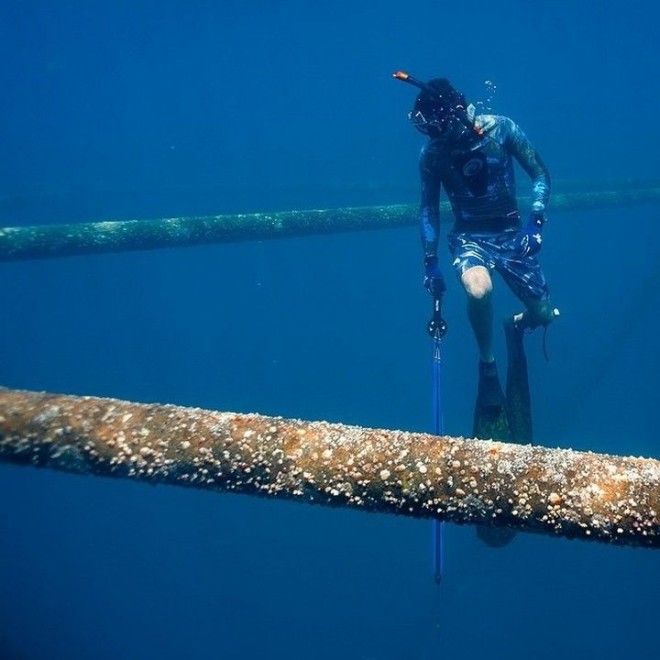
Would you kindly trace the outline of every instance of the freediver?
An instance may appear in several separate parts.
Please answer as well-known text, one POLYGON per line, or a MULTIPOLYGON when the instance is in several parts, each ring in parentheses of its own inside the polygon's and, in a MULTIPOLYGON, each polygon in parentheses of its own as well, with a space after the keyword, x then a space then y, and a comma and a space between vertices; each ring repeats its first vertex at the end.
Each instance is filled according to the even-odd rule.
MULTIPOLYGON (((477 115, 475 109, 447 79, 439 78, 424 83, 398 70, 393 76, 420 89, 408 118, 414 127, 429 138, 420 154, 421 202, 419 217, 424 259, 424 286, 435 300, 441 300, 446 287, 438 262, 439 224, 439 200, 442 187, 446 190, 454 216, 454 224, 448 236, 453 267, 467 295, 467 313, 479 350, 479 382, 475 408, 473 433, 477 437, 519 442, 532 442, 531 407, 523 336, 526 329, 548 326, 559 312, 550 303, 547 283, 538 259, 550 193, 550 176, 543 161, 522 130, 508 117, 489 114, 477 115), (500 384, 493 349, 492 271, 497 271, 514 294, 524 305, 526 311, 504 320, 508 359, 506 396, 500 384), (523 221, 517 203, 514 170, 514 158, 532 180, 531 208, 523 221)), ((491 546, 505 545, 513 536, 507 529, 479 528, 479 536, 491 546)))
POLYGON ((508 117, 497 115, 477 115, 473 105, 468 105, 463 94, 456 90, 447 79, 439 78, 424 83, 403 72, 395 72, 394 77, 420 88, 409 117, 414 127, 429 138, 421 152, 419 163, 421 186, 420 225, 424 259, 424 287, 433 296, 443 295, 445 284, 438 262, 439 224, 439 198, 443 185, 449 199, 455 221, 448 237, 453 267, 467 295, 467 313, 479 350, 480 397, 485 405, 495 408, 501 404, 493 346, 492 271, 498 272, 515 295, 525 306, 525 312, 505 321, 508 336, 522 334, 523 329, 549 325, 557 313, 549 300, 548 287, 538 259, 550 193, 550 175, 540 156, 518 125, 508 117), (531 208, 526 219, 522 222, 517 202, 513 161, 514 157, 532 180, 531 208))

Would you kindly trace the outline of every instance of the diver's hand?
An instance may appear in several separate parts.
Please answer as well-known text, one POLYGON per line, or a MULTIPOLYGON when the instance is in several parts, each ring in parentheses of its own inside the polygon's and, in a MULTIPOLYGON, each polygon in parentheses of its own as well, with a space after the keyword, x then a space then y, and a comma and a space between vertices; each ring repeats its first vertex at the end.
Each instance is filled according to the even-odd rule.
POLYGON ((533 232, 526 229, 522 229, 515 238, 515 249, 518 256, 522 258, 537 255, 542 246, 542 236, 540 232, 533 232))
POLYGON ((425 273, 423 284, 428 293, 435 298, 439 298, 446 291, 446 286, 441 272, 438 266, 438 261, 437 256, 426 256, 424 261, 425 273))
POLYGON ((541 250, 542 244, 542 232, 546 219, 543 206, 535 204, 533 209, 525 226, 519 231, 514 240, 514 248, 519 257, 523 258, 536 255, 541 250))

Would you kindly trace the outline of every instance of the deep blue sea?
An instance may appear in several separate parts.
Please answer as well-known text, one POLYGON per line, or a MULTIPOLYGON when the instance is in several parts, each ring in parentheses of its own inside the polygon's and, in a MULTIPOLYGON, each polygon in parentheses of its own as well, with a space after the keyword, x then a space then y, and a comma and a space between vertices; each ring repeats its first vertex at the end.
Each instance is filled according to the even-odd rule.
MULTIPOLYGON (((405 119, 415 92, 389 78, 400 67, 424 78, 446 76, 472 100, 486 100, 488 80, 498 86, 491 108, 516 120, 540 151, 556 183, 657 180, 660 163, 657 3, 649 0, 451 2, 434 0, 364 2, 112 0, 5 0, 0 7, 0 226, 417 201, 419 136, 405 119)), ((659 553, 519 534, 509 547, 493 551, 477 541, 472 527, 447 526, 446 578, 439 588, 431 580, 430 522, 1 465, 0 475, 0 660, 228 659, 397 660, 454 659, 658 659, 659 553)), ((410 430, 431 429, 431 351, 425 329, 430 303, 421 285, 422 260, 417 228, 0 264, 0 382, 3 386, 290 416, 410 430)), ((658 418, 660 233, 657 204, 550 215, 541 260, 562 315, 547 335, 551 361, 545 363, 538 335, 528 339, 537 443, 629 455, 659 456, 658 418)), ((443 244, 440 252, 450 285, 445 304, 450 331, 445 343, 445 428, 451 435, 471 434, 478 356, 465 314, 465 301, 443 244)), ((497 318, 519 309, 501 281, 496 281, 497 318)), ((528 191, 527 178, 519 171, 520 193, 528 191)))

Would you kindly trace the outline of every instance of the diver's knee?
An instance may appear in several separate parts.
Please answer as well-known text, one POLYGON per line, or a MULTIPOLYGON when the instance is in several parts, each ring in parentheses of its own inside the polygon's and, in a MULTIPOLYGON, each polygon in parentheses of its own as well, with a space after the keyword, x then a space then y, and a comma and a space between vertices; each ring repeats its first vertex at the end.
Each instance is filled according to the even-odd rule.
POLYGON ((479 300, 484 298, 489 295, 493 287, 491 278, 487 268, 483 266, 475 266, 468 269, 462 274, 461 279, 463 285, 469 297, 479 300))

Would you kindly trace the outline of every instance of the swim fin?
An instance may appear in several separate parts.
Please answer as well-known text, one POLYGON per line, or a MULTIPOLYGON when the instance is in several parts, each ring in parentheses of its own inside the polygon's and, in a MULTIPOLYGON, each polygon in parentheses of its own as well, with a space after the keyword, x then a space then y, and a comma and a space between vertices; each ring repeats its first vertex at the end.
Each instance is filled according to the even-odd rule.
POLYGON ((508 358, 508 364, 506 390, 506 406, 511 435, 510 441, 517 443, 531 443, 533 439, 533 434, 531 408, 531 400, 528 376, 527 361, 524 349, 524 328, 516 322, 515 317, 511 317, 504 320, 504 328, 508 358))
MULTIPOLYGON (((522 324, 516 322, 516 317, 511 317, 504 320, 504 328, 508 360, 505 403, 505 417, 507 421, 508 436, 491 434, 492 438, 518 443, 531 443, 533 439, 533 433, 531 409, 531 402, 526 355, 524 349, 524 328, 522 324)), ((502 547, 510 542, 514 537, 516 533, 509 528, 485 527, 477 527, 477 536, 491 547, 502 547)), ((477 434, 477 416, 475 411, 475 436, 482 437, 477 434)), ((481 394, 482 380, 480 374, 480 385, 479 394, 481 394)), ((479 408, 479 395, 476 403, 479 408)), ((495 386, 490 385, 491 389, 495 386)))
POLYGON ((475 407, 473 432, 475 437, 486 439, 494 439, 506 441, 510 440, 510 431, 507 417, 505 396, 500 383, 495 362, 487 363, 479 362, 479 377, 477 397, 475 407))
MULTIPOLYGON (((507 441, 511 441, 511 432, 507 415, 506 399, 500 383, 495 362, 489 363, 479 362, 479 380, 477 398, 475 407, 473 432, 475 437, 507 441)), ((498 548, 505 546, 516 536, 514 531, 506 528, 485 526, 477 526, 476 531, 479 539, 491 547, 498 548)))

